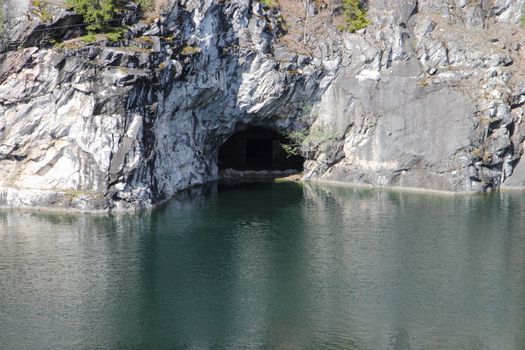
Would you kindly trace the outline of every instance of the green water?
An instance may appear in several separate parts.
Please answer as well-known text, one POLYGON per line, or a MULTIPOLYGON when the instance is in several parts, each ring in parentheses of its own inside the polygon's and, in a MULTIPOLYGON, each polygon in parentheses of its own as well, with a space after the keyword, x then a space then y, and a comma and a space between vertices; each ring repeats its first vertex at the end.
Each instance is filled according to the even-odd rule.
POLYGON ((525 349, 525 193, 515 193, 453 197, 354 189, 330 186, 261 183, 220 189, 210 187, 184 193, 165 207, 148 214, 109 217, 52 215, 32 212, 0 212, 0 349, 405 349, 525 349))

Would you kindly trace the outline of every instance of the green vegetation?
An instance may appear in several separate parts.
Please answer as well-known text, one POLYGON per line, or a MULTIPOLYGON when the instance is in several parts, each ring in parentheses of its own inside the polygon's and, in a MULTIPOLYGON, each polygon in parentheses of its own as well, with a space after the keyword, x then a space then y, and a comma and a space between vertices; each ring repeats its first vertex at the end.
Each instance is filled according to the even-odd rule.
POLYGON ((84 36, 80 37, 81 41, 87 44, 95 42, 97 39, 98 38, 96 34, 91 33, 84 36))
POLYGON ((48 8, 48 3, 44 0, 31 0, 31 4, 33 8, 33 13, 37 15, 43 22, 51 22, 53 18, 52 14, 51 13, 48 8))
MULTIPOLYGON (((122 40, 124 35, 126 32, 125 28, 118 27, 116 28, 112 28, 111 31, 104 33, 95 33, 91 32, 86 35, 82 36, 78 38, 60 42, 54 39, 50 39, 50 44, 52 44, 54 48, 59 49, 77 49, 87 44, 95 43, 95 42, 103 40, 108 40, 114 42, 122 40)), ((137 47, 137 49, 142 50, 142 49, 137 47)))
POLYGON ((369 21, 367 17, 367 9, 362 0, 343 0, 343 14, 345 21, 345 25, 343 25, 341 29, 349 31, 353 33, 369 25, 369 21))
POLYGON ((186 46, 182 49, 181 54, 181 55, 186 56, 191 56, 197 54, 201 52, 201 49, 198 47, 188 46, 186 46))
POLYGON ((277 0, 260 0, 260 2, 263 6, 271 8, 274 8, 278 6, 278 4, 277 0))
MULTIPOLYGON (((113 27, 111 22, 116 18, 121 10, 123 4, 122 0, 65 0, 66 6, 73 8, 75 12, 83 16, 84 21, 88 24, 87 28, 88 34, 79 39, 85 44, 93 43, 97 41, 106 39, 112 42, 116 42, 122 40, 127 29, 120 27, 113 27)), ((41 0, 33 0, 33 2, 39 1, 41 0)))
MULTIPOLYGON (((87 24, 88 34, 81 38, 82 42, 88 44, 102 39, 106 39, 113 42, 119 41, 123 39, 126 29, 121 27, 114 27, 112 22, 117 20, 118 16, 122 13, 123 7, 125 4, 125 0, 65 0, 65 5, 71 8, 77 13, 81 15, 87 24)), ((156 0, 134 0, 143 10, 150 10, 155 6, 156 0)), ((40 2, 43 0, 31 0, 34 2, 40 2)))
POLYGON ((522 10, 520 20, 520 24, 521 28, 525 28, 525 5, 523 9, 522 7, 522 10))
POLYGON ((154 1, 152 0, 135 0, 135 3, 140 6, 141 9, 144 10, 152 10, 154 7, 154 1))
POLYGON ((289 132, 291 133, 287 134, 287 138, 289 142, 288 144, 281 144, 281 146, 288 156, 294 156, 301 155, 301 149, 304 142, 308 134, 307 133, 306 129, 304 130, 289 132))
POLYGON ((110 26, 110 21, 114 19, 121 4, 119 0, 66 0, 65 5, 74 9, 75 12, 83 16, 84 21, 89 24, 87 28, 90 33, 107 31, 110 26))
POLYGON ((307 158, 317 149, 320 144, 337 139, 334 126, 331 124, 315 124, 314 122, 319 116, 319 110, 313 105, 307 102, 302 105, 300 119, 304 125, 314 125, 309 128, 305 128, 291 132, 286 135, 288 142, 287 144, 282 144, 281 146, 288 156, 304 155, 307 158))
POLYGON ((88 34, 81 37, 80 38, 80 39, 83 43, 88 44, 93 43, 97 41, 106 39, 112 42, 116 42, 122 39, 125 32, 125 28, 115 28, 110 31, 105 33, 100 34, 94 33, 88 33, 88 34))
POLYGON ((115 42, 119 41, 123 39, 125 32, 126 34, 126 29, 121 27, 120 27, 112 29, 110 32, 105 33, 106 38, 110 41, 115 42))
POLYGON ((82 37, 78 39, 75 39, 62 42, 55 41, 51 42, 50 42, 56 50, 57 49, 77 49, 82 47, 81 43, 83 43, 82 37))
POLYGON ((6 17, 4 13, 4 0, 0 0, 0 41, 3 37, 5 29, 5 25, 6 17))
POLYGON ((332 126, 328 125, 315 125, 310 128, 292 132, 286 135, 290 143, 281 145, 283 149, 289 156, 302 155, 308 156, 308 154, 314 151, 322 143, 337 139, 336 138, 336 134, 332 126))
POLYGON ((136 39, 136 40, 144 42, 148 44, 154 44, 153 39, 151 37, 147 36, 142 36, 137 38, 136 39))

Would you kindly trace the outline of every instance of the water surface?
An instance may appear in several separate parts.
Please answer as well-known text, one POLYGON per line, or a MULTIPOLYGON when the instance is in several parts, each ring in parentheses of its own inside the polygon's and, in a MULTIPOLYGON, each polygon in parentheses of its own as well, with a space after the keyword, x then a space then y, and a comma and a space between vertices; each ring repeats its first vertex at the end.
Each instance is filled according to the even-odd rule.
POLYGON ((457 197, 344 188, 336 186, 262 183, 223 188, 209 187, 186 192, 161 209, 147 214, 114 216, 61 215, 30 212, 0 212, 0 349, 239 349, 525 349, 525 193, 511 193, 457 197))

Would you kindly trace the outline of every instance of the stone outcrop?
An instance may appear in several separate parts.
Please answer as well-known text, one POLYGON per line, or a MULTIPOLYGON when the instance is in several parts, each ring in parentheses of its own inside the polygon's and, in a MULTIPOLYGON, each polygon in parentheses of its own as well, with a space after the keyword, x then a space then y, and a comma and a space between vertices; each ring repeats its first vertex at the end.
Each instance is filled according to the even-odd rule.
POLYGON ((324 48, 309 55, 295 52, 279 40, 284 28, 277 9, 263 7, 258 1, 233 0, 227 1, 196 0, 176 2, 160 19, 144 23, 131 7, 127 17, 131 30, 117 43, 103 37, 89 45, 79 39, 66 40, 82 34, 68 25, 80 21, 74 13, 57 9, 52 21, 44 22, 22 16, 11 26, 16 43, 8 41, 0 58, 0 205, 15 207, 58 207, 107 211, 151 207, 181 190, 218 179, 217 159, 220 146, 234 133, 248 125, 268 127, 284 134, 307 127, 310 131, 304 178, 344 181, 363 185, 412 187, 459 192, 480 191, 507 186, 525 186, 525 166, 521 160, 525 130, 522 120, 525 89, 523 82, 523 31, 518 25, 524 0, 482 1, 480 6, 468 1, 392 0, 371 0, 368 8, 372 25, 355 34, 333 31, 323 41, 324 48))
POLYGON ((458 192, 483 191, 504 186, 523 186, 523 167, 520 163, 525 133, 522 105, 525 100, 523 80, 523 30, 517 25, 524 1, 488 1, 484 2, 412 0, 396 1, 370 1, 370 16, 374 24, 361 33, 345 37, 343 55, 348 63, 339 69, 338 77, 323 96, 315 126, 334 130, 333 137, 323 141, 307 165, 307 177, 328 179, 375 186, 398 186, 458 192))
POLYGON ((87 45, 79 40, 66 42, 63 46, 43 48, 31 47, 8 51, 2 58, 0 69, 0 203, 9 206, 48 206, 69 207, 85 210, 113 210, 148 207, 169 198, 179 190, 218 179, 217 158, 220 145, 242 125, 267 126, 284 133, 298 127, 298 117, 306 101, 319 100, 323 90, 334 77, 336 65, 320 59, 301 58, 293 54, 293 60, 279 61, 273 53, 273 41, 277 34, 271 28, 278 28, 271 9, 265 9, 257 2, 235 1, 222 4, 209 1, 190 1, 175 7, 163 20, 147 25, 139 23, 132 27, 132 36, 125 44, 87 45))

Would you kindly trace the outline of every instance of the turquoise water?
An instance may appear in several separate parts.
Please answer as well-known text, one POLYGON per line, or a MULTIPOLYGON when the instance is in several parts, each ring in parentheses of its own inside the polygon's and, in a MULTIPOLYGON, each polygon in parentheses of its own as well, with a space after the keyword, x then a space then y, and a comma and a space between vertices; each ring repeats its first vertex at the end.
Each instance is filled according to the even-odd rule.
POLYGON ((472 196, 446 196, 353 189, 338 186, 261 183, 222 188, 210 187, 185 192, 168 205, 152 213, 108 217, 80 215, 73 216, 27 212, 0 212, 0 349, 8 349, 428 349, 525 349, 525 192, 472 196))

